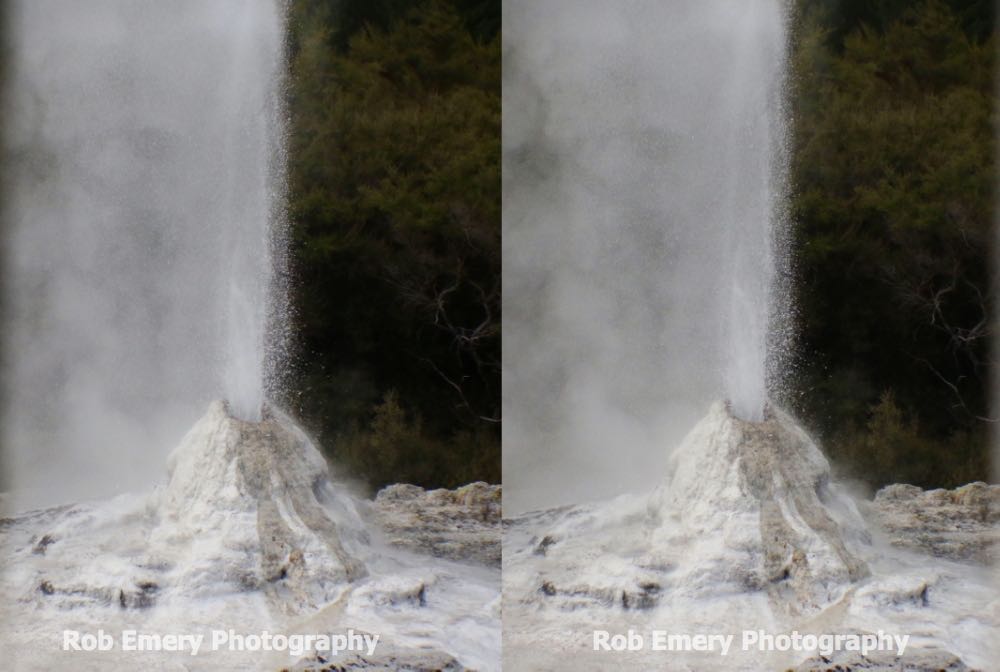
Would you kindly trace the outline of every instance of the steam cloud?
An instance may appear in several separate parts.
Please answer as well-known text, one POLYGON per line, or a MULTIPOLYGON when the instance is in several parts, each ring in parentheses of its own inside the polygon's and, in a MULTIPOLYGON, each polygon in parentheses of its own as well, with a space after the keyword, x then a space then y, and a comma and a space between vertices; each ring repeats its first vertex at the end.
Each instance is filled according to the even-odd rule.
POLYGON ((264 391, 268 313, 276 325, 281 308, 273 292, 275 272, 281 275, 282 115, 280 92, 284 39, 281 3, 272 0, 200 2, 19 0, 6 6, 9 76, 3 124, 4 193, 3 232, 4 336, 2 438, 9 487, 17 487, 19 507, 41 505, 142 487, 160 477, 164 457, 212 398, 226 396, 244 418, 258 413, 264 391))
POLYGON ((755 420, 762 411, 768 385, 778 387, 789 324, 784 283, 783 228, 784 141, 781 94, 784 82, 786 16, 779 0, 675 2, 554 0, 542 3, 513 0, 504 4, 504 434, 505 511, 513 512, 565 502, 596 499, 660 482, 667 454, 715 398, 728 396, 739 414, 755 420))

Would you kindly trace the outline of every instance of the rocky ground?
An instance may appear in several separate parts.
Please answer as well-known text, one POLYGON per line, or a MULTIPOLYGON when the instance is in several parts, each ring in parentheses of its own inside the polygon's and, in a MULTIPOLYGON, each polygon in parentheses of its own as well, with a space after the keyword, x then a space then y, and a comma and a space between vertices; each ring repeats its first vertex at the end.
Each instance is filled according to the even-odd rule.
POLYGON ((956 656, 950 653, 932 649, 914 652, 900 657, 887 653, 879 653, 863 656, 855 652, 837 652, 828 656, 817 656, 811 657, 795 668, 795 672, 971 672, 971 668, 967 666, 956 656))
POLYGON ((976 483, 952 490, 925 491, 908 485, 891 485, 858 506, 831 481, 827 460, 790 418, 773 410, 764 423, 742 423, 719 404, 677 450, 662 488, 605 502, 541 511, 505 520, 501 546, 501 487, 479 483, 433 492, 402 484, 388 486, 367 502, 338 486, 306 436, 276 413, 260 423, 243 423, 216 403, 170 457, 168 481, 153 492, 20 514, 0 519, 0 645, 11 670, 187 669, 185 658, 111 653, 84 658, 59 652, 58 635, 64 628, 142 629, 165 632, 231 627, 241 631, 332 633, 348 626, 383 635, 376 653, 311 654, 295 660, 286 653, 202 656, 198 662, 214 670, 494 670, 499 668, 501 628, 500 567, 503 546, 504 653, 507 670, 595 670, 634 665, 639 669, 792 670, 796 672, 987 670, 1000 653, 995 642, 1000 616, 995 570, 1000 504, 1000 487, 976 483), (728 659, 637 654, 596 656, 589 639, 594 629, 660 628, 675 632, 733 631, 749 625, 777 633, 792 628, 818 633, 896 631, 914 636, 905 655, 731 655, 728 659))
POLYGON ((192 662, 211 670, 288 669, 497 670, 500 658, 499 487, 476 483, 459 490, 426 492, 405 486, 392 486, 374 502, 357 499, 330 477, 326 463, 310 441, 290 420, 271 410, 259 424, 235 419, 222 402, 215 402, 169 458, 167 483, 151 492, 27 513, 0 519, 0 644, 6 668, 23 672, 64 668, 78 670, 184 670, 192 662), (351 628, 382 636, 374 655, 307 656, 298 662, 287 653, 203 652, 193 661, 188 653, 62 652, 62 630, 95 631, 100 628, 112 633, 128 628, 155 633, 193 633, 232 628, 239 633, 335 634, 351 628))
POLYGON ((427 491, 414 485, 402 484, 391 485, 381 490, 374 500, 375 516, 390 543, 395 546, 444 558, 459 560, 471 560, 499 568, 501 560, 500 528, 501 524, 501 486, 477 482, 453 490, 441 489, 427 491))
POLYGON ((373 656, 358 654, 352 654, 340 657, 335 661, 328 660, 322 656, 313 655, 300 660, 293 666, 280 672, 353 672, 363 670, 367 672, 466 672, 468 669, 451 656, 438 652, 415 649, 399 649, 388 646, 373 656))
POLYGON ((651 492, 626 495, 613 500, 530 513, 504 521, 504 666, 520 670, 602 670, 610 666, 671 670, 791 670, 902 669, 915 672, 988 668, 1000 655, 996 640, 1000 619, 994 571, 986 565, 996 540, 996 487, 974 484, 952 491, 925 492, 906 486, 892 486, 860 506, 833 481, 826 458, 790 417, 773 408, 763 423, 746 423, 732 416, 725 405, 717 403, 674 452, 662 486, 651 492), (897 632, 912 635, 904 658, 858 660, 845 651, 827 661, 801 653, 730 652, 729 656, 649 652, 594 652, 591 634, 598 628, 616 632, 661 629, 674 633, 739 632, 748 628, 781 634, 796 629, 805 633, 897 632))
POLYGON ((867 515, 887 536, 889 542, 894 546, 953 560, 974 562, 985 565, 997 560, 996 550, 1000 534, 1000 486, 976 482, 951 490, 938 489, 925 491, 916 486, 899 484, 887 486, 878 491, 866 508, 867 515))

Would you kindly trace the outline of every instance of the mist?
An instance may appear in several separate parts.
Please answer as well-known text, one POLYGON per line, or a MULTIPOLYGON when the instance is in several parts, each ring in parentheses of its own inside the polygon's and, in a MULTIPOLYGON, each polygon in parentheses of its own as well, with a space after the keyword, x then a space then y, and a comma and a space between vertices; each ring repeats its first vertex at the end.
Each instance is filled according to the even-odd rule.
POLYGON ((142 489, 162 476, 164 458, 213 398, 226 398, 239 417, 257 418, 280 353, 283 301, 276 289, 282 276, 283 117, 281 95, 284 44, 283 7, 274 0, 200 2, 23 0, 6 5, 8 75, 3 114, 3 305, 4 311, 2 441, 8 487, 19 509, 142 489))
POLYGON ((515 1, 504 3, 503 253, 504 311, 504 480, 506 513, 606 497, 659 484, 670 452, 715 399, 728 398, 738 415, 756 420, 768 396, 779 393, 791 335, 784 236, 784 105, 786 19, 782 2, 573 2, 565 0, 542 3, 515 1))

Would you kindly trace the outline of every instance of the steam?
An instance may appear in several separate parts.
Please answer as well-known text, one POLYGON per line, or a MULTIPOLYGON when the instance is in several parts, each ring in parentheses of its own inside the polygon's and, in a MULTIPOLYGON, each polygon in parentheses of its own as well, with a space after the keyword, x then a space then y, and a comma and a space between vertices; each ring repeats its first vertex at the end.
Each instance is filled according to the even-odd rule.
POLYGON ((543 3, 507 2, 504 9, 504 125, 505 511, 607 496, 661 481, 668 447, 676 444, 715 398, 728 397, 737 416, 760 420, 767 395, 777 390, 789 331, 783 256, 784 131, 781 95, 785 78, 786 16, 781 0, 609 3, 596 0, 557 0, 543 3))
POLYGON ((282 90, 284 18, 277 0, 90 1, 20 0, 7 5, 8 89, 3 113, 4 205, 3 256, 4 336, 2 439, 9 479, 23 507, 141 487, 159 477, 163 458, 213 397, 227 397, 235 414, 255 420, 281 356, 281 331, 283 250, 282 90))

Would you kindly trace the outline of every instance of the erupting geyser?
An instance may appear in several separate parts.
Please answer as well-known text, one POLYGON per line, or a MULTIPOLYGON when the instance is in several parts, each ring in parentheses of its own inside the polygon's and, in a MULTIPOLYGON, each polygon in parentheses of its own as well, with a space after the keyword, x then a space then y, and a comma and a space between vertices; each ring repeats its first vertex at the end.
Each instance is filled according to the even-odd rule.
POLYGON ((785 214, 784 210, 786 161, 784 103, 786 74, 787 4, 778 0, 733 3, 727 10, 731 22, 744 28, 734 32, 727 78, 722 95, 722 177, 718 196, 721 202, 717 211, 726 239, 721 288, 725 354, 723 360, 725 392, 735 416, 753 422, 763 421, 769 385, 779 382, 786 346, 787 294, 779 282, 784 263, 785 214))
POLYGON ((276 383, 284 337, 282 282, 284 275, 283 151, 284 3, 277 0, 90 1, 18 0, 5 4, 7 88, 3 113, 4 186, 3 276, 4 338, 2 436, 9 478, 22 506, 88 497, 150 484, 158 475, 148 464, 158 464, 212 398, 226 398, 238 418, 259 420, 266 393, 276 383), (48 487, 62 472, 75 474, 56 490, 48 487))
MULTIPOLYGON (((832 479, 830 464, 806 432, 779 406, 791 332, 786 221, 786 87, 788 14, 793 4, 780 0, 612 3, 595 0, 512 3, 504 24, 505 351, 520 353, 505 363, 505 508, 523 512, 506 520, 503 547, 505 666, 515 669, 827 670, 836 669, 962 670, 997 659, 989 640, 997 622, 992 575, 975 568, 888 547, 867 503, 857 503, 832 479), (646 648, 600 652, 596 632, 740 633, 751 629, 774 633, 913 633, 912 648, 903 659, 846 655, 809 661, 804 651, 704 653, 646 648)), ((979 540, 984 486, 966 493, 923 493, 979 540)), ((906 504, 922 497, 901 489, 897 525, 931 549, 955 542, 906 504)))
POLYGON ((3 306, 5 310, 2 438, 9 486, 14 490, 14 515, 0 518, 0 649, 7 669, 210 669, 214 670, 351 668, 496 670, 499 656, 499 574, 469 549, 499 534, 469 502, 414 497, 374 519, 369 504, 333 482, 324 457, 292 421, 269 403, 280 376, 284 338, 283 95, 284 8, 283 0, 91 0, 16 0, 7 4, 9 91, 4 112, 3 306), (341 636, 350 629, 383 635, 383 645, 362 659, 326 650, 203 649, 196 661, 188 651, 126 650, 123 646, 81 653, 60 645, 63 631, 122 633, 126 628, 156 636, 217 631, 250 634, 341 636), (381 535, 384 527, 420 540, 415 553, 381 535), (456 529, 444 535, 425 519, 446 516, 456 529), (167 482, 153 489, 169 447, 167 482), (127 492, 111 499, 80 501, 115 491, 127 492), (450 561, 431 557, 444 545, 450 561), (25 510, 57 501, 63 506, 25 510))
POLYGON ((761 422, 767 398, 782 399, 791 306, 788 299, 786 79, 790 3, 780 0, 614 3, 595 0, 551 0, 545 3, 513 2, 505 13, 504 90, 504 349, 519 354, 505 359, 505 506, 514 511, 619 493, 637 485, 650 488, 665 459, 664 444, 674 445, 714 399, 728 399, 736 417, 761 422))

